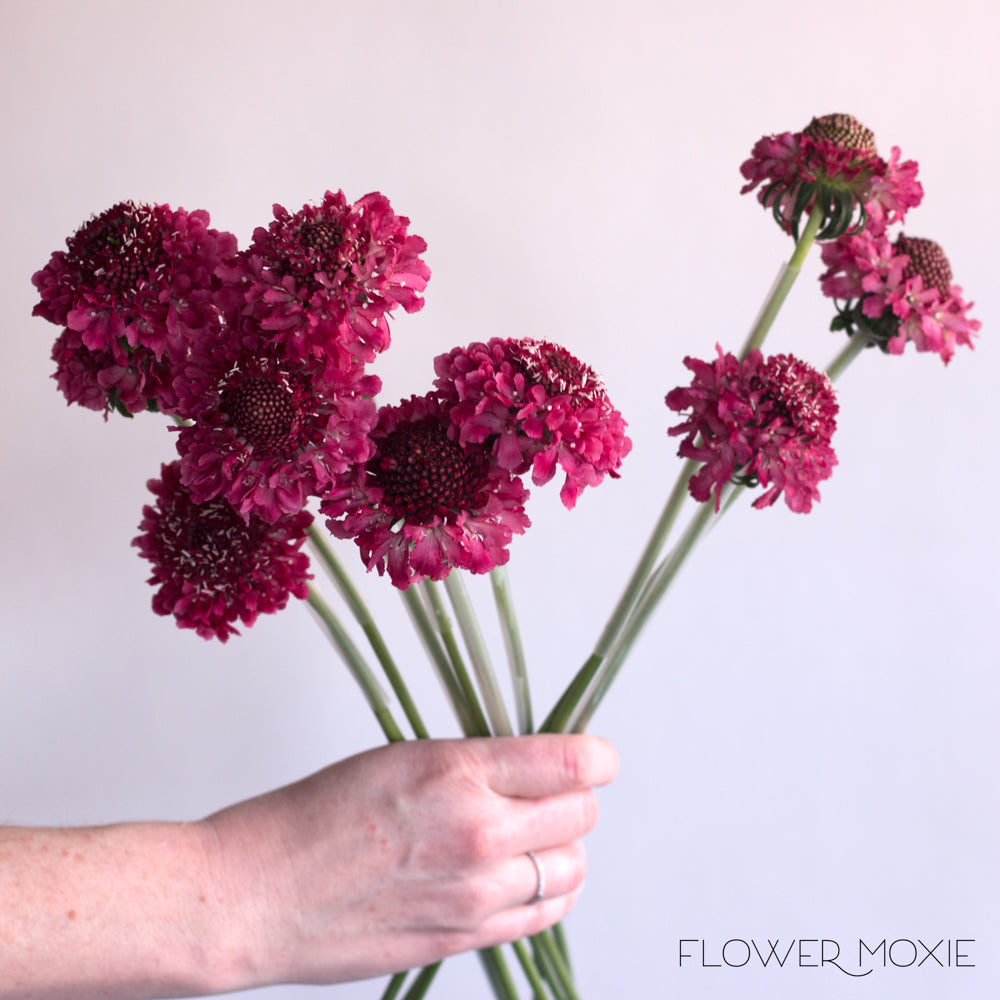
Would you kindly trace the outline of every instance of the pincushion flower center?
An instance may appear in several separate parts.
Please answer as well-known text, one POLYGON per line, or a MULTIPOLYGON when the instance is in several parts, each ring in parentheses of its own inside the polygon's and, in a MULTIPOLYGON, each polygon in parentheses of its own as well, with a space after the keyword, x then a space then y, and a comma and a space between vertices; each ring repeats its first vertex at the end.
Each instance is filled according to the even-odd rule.
POLYGON ((591 368, 557 345, 543 343, 539 344, 520 345, 519 358, 527 379, 534 384, 541 385, 551 392, 571 396, 578 401, 592 401, 604 393, 603 385, 599 377, 591 368))
POLYGON ((463 449, 458 443, 449 439, 443 425, 435 417, 426 417, 413 423, 402 425, 379 442, 377 457, 369 463, 368 470, 373 482, 383 492, 382 502, 394 518, 403 518, 416 523, 427 522, 436 516, 447 519, 462 511, 474 508, 485 480, 487 470, 485 458, 481 454, 463 449))
POLYGON ((100 285, 119 293, 133 291, 150 272, 165 265, 165 257, 161 245, 161 235, 146 207, 129 202, 117 204, 92 220, 79 230, 67 243, 70 258, 80 270, 87 283, 100 285))
POLYGON ((925 287, 936 287, 943 297, 949 297, 952 278, 950 265, 940 245, 931 240, 920 238, 909 238, 901 233, 896 242, 895 247, 898 252, 909 256, 909 262, 904 273, 904 278, 909 279, 918 275, 922 278, 925 287))
POLYGON ((818 437, 829 439, 835 426, 835 417, 838 409, 832 385, 827 377, 789 355, 777 355, 770 358, 753 381, 752 388, 761 390, 769 403, 769 416, 779 418, 782 424, 801 441, 808 441, 818 437))
POLYGON ((247 555, 248 531, 239 516, 227 501, 214 500, 194 506, 189 503, 177 504, 165 511, 159 529, 164 543, 161 558, 171 554, 173 559, 165 559, 177 575, 197 581, 210 583, 213 591, 225 590, 228 582, 237 585, 249 566, 247 555))
POLYGON ((832 114, 813 118, 802 134, 818 141, 827 141, 841 148, 876 154, 874 134, 854 117, 846 114, 832 114))
POLYGON ((297 232, 297 237, 300 244, 317 269, 324 270, 336 269, 339 263, 338 252, 343 242, 344 234, 343 228, 335 222, 327 220, 318 220, 302 223, 297 232))
POLYGON ((248 443, 258 447, 276 449, 287 443, 291 435, 295 416, 292 391, 270 379, 261 377, 241 378, 223 390, 220 407, 241 437, 248 443))

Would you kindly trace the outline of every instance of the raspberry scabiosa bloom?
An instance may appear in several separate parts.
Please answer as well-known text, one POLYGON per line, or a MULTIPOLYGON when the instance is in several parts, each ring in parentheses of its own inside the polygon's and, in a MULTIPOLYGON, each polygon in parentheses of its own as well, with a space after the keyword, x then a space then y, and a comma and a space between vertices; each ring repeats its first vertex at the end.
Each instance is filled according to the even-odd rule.
POLYGON ((519 475, 531 470, 533 483, 544 486, 560 467, 565 474, 560 496, 565 506, 572 509, 584 487, 598 485, 606 474, 616 478, 622 461, 632 448, 623 417, 612 405, 599 375, 559 345, 538 340, 493 338, 487 343, 475 343, 435 358, 436 386, 444 398, 452 400, 451 414, 460 443, 490 444, 500 466, 519 475))
POLYGON ((140 347, 131 349, 117 341, 103 350, 91 350, 84 345, 79 332, 66 328, 53 344, 52 357, 56 364, 56 372, 52 375, 69 404, 76 403, 86 408, 104 412, 106 418, 109 411, 114 410, 127 417, 149 409, 173 412, 174 398, 172 387, 173 370, 167 358, 159 362, 148 348, 140 347))
POLYGON ((751 157, 744 162, 740 170, 747 182, 740 193, 748 193, 759 186, 758 199, 763 206, 770 209, 779 225, 798 239, 801 215, 810 213, 817 204, 823 211, 816 238, 823 240, 833 239, 849 231, 861 231, 870 215, 879 225, 902 219, 907 209, 916 206, 922 198, 922 186, 916 181, 917 165, 913 160, 899 164, 899 149, 894 147, 888 163, 877 155, 873 133, 849 114, 833 114, 815 118, 800 132, 765 136, 755 144, 751 157))
POLYGON ((830 325, 833 330, 845 330, 852 335, 860 329, 869 340, 888 353, 901 354, 908 342, 912 342, 917 351, 937 353, 947 364, 958 345, 973 347, 973 338, 982 324, 966 315, 973 304, 963 301, 961 287, 952 283, 951 267, 940 245, 929 239, 908 237, 901 233, 893 243, 885 234, 875 236, 865 233, 855 237, 844 237, 824 246, 822 257, 828 269, 820 277, 823 293, 838 300, 838 314, 830 325))
POLYGON ((330 379, 319 359, 295 361, 271 344, 251 319, 243 318, 227 328, 223 337, 202 338, 194 343, 181 373, 175 379, 178 415, 193 422, 179 430, 177 443, 183 481, 197 503, 222 496, 245 518, 255 515, 272 524, 301 510, 309 496, 320 495, 347 469, 368 457, 372 448, 367 436, 375 421, 375 404, 370 397, 379 389, 378 379, 365 375, 361 365, 330 379))
POLYGON ((174 615, 179 627, 195 629, 201 637, 225 640, 238 632, 233 623, 238 619, 246 626, 252 625, 259 614, 276 612, 286 606, 290 597, 304 599, 308 594, 309 558, 300 551, 312 519, 305 511, 270 524, 257 517, 243 518, 221 497, 198 504, 181 482, 179 461, 162 465, 161 478, 148 481, 157 503, 145 506, 139 534, 133 541, 141 556, 154 564, 149 583, 159 588, 153 598, 153 610, 160 615, 174 615))
POLYGON ((742 362, 717 347, 718 358, 711 363, 688 357, 683 363, 695 374, 689 387, 677 387, 665 397, 669 409, 689 412, 685 420, 669 429, 670 436, 684 435, 677 454, 704 463, 688 482, 691 495, 700 502, 709 501, 714 491, 717 512, 723 486, 729 482, 770 487, 752 505, 759 509, 773 504, 782 493, 790 510, 806 513, 819 498, 817 484, 830 476, 837 460, 830 443, 836 424, 837 405, 832 385, 827 377, 791 355, 776 355, 766 359, 755 349, 742 362))
MULTIPOLYGON (((101 383, 108 396, 106 405, 130 413, 146 407, 157 408, 159 387, 169 385, 169 379, 153 372, 171 354, 182 358, 192 332, 218 328, 216 268, 237 250, 234 236, 208 228, 208 212, 173 210, 169 206, 121 202, 92 219, 67 240, 67 250, 53 253, 48 264, 32 277, 41 296, 32 313, 69 329, 58 352, 73 351, 76 366, 104 372, 101 383), (118 406, 119 401, 133 396, 137 384, 145 382, 145 398, 118 406), (131 374, 118 378, 108 372, 113 368, 127 369, 131 374), (108 383, 124 383, 128 388, 116 394, 108 383), (83 350, 95 352, 95 358, 83 357, 83 350)), ((61 386, 69 376, 57 374, 61 386)))
POLYGON ((481 574, 509 561, 508 546, 514 534, 522 534, 530 523, 523 509, 528 493, 518 478, 496 464, 490 449, 482 444, 462 445, 450 432, 449 405, 432 394, 382 408, 371 436, 375 454, 346 474, 323 498, 320 508, 334 537, 355 539, 367 568, 389 573, 392 583, 402 590, 422 579, 442 580, 454 567, 481 574))
POLYGON ((374 191, 349 206, 343 192, 327 192, 320 206, 307 205, 294 215, 276 203, 273 223, 255 230, 252 246, 221 272, 243 297, 248 313, 295 357, 322 357, 329 366, 350 367, 358 361, 369 362, 390 344, 388 314, 398 306, 411 313, 423 307, 422 293, 430 276, 429 268, 419 255, 427 249, 423 238, 408 233, 409 219, 395 214, 387 198, 374 191))

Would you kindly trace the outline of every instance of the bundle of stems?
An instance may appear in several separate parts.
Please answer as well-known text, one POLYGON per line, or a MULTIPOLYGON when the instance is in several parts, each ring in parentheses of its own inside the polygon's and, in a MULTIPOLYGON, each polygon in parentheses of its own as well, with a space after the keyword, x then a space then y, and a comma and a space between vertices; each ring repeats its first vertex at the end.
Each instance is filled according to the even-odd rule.
MULTIPOLYGON (((583 732, 621 669, 633 645, 697 544, 731 507, 745 486, 733 483, 724 490, 718 508, 710 502, 702 503, 666 555, 662 556, 686 499, 689 480, 698 464, 690 458, 684 464, 629 579, 591 653, 542 723, 535 729, 525 656, 507 575, 502 566, 491 570, 490 581, 505 647, 514 704, 512 724, 476 614, 460 574, 452 571, 441 583, 424 580, 400 591, 407 613, 452 708, 462 734, 469 737, 509 735, 516 732, 583 732)), ((364 634, 406 718, 415 739, 428 738, 428 731, 375 619, 322 532, 314 527, 309 538, 313 551, 334 584, 343 603, 364 634)), ((559 925, 528 940, 510 946, 535 1000, 577 1000, 565 936, 559 925)), ((307 599, 341 658, 357 681, 388 741, 407 739, 395 719, 378 679, 335 612, 312 585, 307 599)), ((760 348, 799 274, 822 221, 823 207, 817 204, 797 240, 790 262, 782 264, 741 350, 740 359, 760 348)), ((489 948, 479 953, 489 981, 498 1000, 518 1000, 518 990, 502 948, 489 948)), ((402 971, 391 978, 381 1000, 419 1000, 429 988, 440 963, 411 973, 402 971)), ((834 381, 871 340, 860 327, 825 370, 834 381)))

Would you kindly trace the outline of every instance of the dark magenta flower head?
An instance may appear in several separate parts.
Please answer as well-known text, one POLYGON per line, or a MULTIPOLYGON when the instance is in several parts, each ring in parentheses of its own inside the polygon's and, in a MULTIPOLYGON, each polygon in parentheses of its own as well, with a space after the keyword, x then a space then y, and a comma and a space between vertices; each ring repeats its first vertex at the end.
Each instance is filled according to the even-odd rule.
POLYGON ((120 202, 84 224, 32 279, 41 296, 32 313, 67 329, 53 351, 57 364, 56 379, 68 400, 95 409, 116 409, 128 416, 145 408, 170 410, 170 360, 183 357, 193 333, 217 330, 220 320, 215 296, 219 286, 216 269, 236 252, 236 240, 231 234, 210 229, 208 212, 175 210, 168 206, 120 202))
POLYGON ((533 483, 544 486, 560 468, 565 475, 560 495, 565 507, 572 508, 584 487, 598 485, 606 474, 616 478, 622 461, 632 448, 623 417, 611 404, 603 383, 595 371, 557 344, 528 338, 513 339, 493 338, 487 343, 474 343, 465 348, 457 348, 435 359, 436 387, 443 397, 452 401, 451 414, 460 443, 486 444, 494 450, 499 465, 519 475, 531 470, 533 483))
POLYGON ((823 207, 823 218, 816 237, 822 241, 863 230, 868 222, 879 227, 902 219, 909 208, 917 206, 922 198, 922 187, 916 179, 917 165, 913 160, 899 164, 900 151, 895 146, 888 162, 877 155, 873 133, 850 114, 833 114, 815 118, 800 132, 765 136, 755 144, 751 157, 742 164, 741 171, 746 181, 740 193, 748 193, 759 186, 758 201, 771 211, 778 225, 798 239, 802 217, 809 214, 817 202, 823 207))
POLYGON ((327 191, 321 205, 307 205, 293 214, 277 203, 273 208, 274 222, 255 230, 252 245, 222 272, 231 288, 238 291, 248 314, 295 358, 319 357, 330 368, 351 368, 359 362, 369 362, 390 344, 388 315, 399 306, 411 313, 423 307, 422 293, 431 273, 420 255, 427 250, 425 240, 408 232, 409 219, 394 213, 387 198, 376 191, 349 205, 342 191, 327 191))
POLYGON ((675 388, 665 397, 669 409, 686 413, 685 420, 669 429, 670 436, 683 436, 678 455, 703 462, 688 484, 693 498, 704 503, 713 497, 718 511, 723 487, 731 482, 768 488, 752 505, 758 509, 772 505, 782 493, 790 510, 807 513, 820 498, 817 484, 830 476, 837 460, 830 442, 836 426, 838 407, 830 379, 792 355, 775 355, 765 360, 758 349, 750 352, 744 362, 718 348, 714 363, 686 357, 684 363, 694 376, 689 386, 675 388))
POLYGON ((833 330, 845 330, 850 336, 861 330, 871 343, 892 354, 901 354, 907 343, 912 343, 917 351, 937 353, 947 365, 957 346, 974 347, 973 339, 981 326, 981 322, 966 315, 974 304, 963 300, 961 287, 953 283, 950 263, 939 244, 929 239, 909 237, 901 232, 893 243, 885 233, 874 235, 866 232, 855 236, 846 236, 823 246, 822 256, 827 269, 820 277, 823 293, 836 300, 838 313, 831 324, 833 330))
POLYGON ((528 495, 519 478, 498 465, 490 448, 480 443, 461 444, 452 432, 447 404, 433 394, 380 408, 377 426, 370 435, 374 450, 371 457, 342 476, 338 484, 324 495, 320 508, 334 537, 354 539, 367 568, 389 573, 392 583, 402 590, 422 579, 442 580, 455 567, 482 574, 509 561, 508 547, 514 535, 523 533, 530 523, 523 509, 528 495))
POLYGON ((284 609, 290 597, 305 598, 308 592, 309 558, 300 551, 313 518, 306 511, 269 523, 257 517, 243 518, 221 497, 197 504, 181 482, 179 462, 162 465, 161 478, 150 480, 148 486, 156 498, 155 505, 145 505, 139 535, 133 541, 141 556, 152 563, 152 574, 147 581, 158 588, 152 602, 155 613, 174 616, 179 628, 190 628, 206 639, 217 638, 224 642, 239 631, 232 624, 238 620, 250 627, 259 615, 284 609))
POLYGON ((297 359, 273 344, 255 321, 246 316, 238 318, 215 337, 198 338, 192 345, 182 371, 174 378, 178 415, 191 423, 178 430, 177 446, 181 459, 181 477, 197 503, 222 496, 244 517, 257 516, 271 524, 302 509, 309 497, 321 495, 348 469, 368 458, 372 448, 368 435, 375 423, 376 407, 372 397, 379 389, 379 379, 365 374, 362 365, 330 374, 320 358, 297 359))

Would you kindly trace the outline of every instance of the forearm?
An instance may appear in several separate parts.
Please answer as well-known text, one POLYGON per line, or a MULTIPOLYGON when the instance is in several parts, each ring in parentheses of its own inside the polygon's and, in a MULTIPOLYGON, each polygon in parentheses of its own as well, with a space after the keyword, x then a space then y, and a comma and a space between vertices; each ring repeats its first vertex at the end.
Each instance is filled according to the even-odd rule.
POLYGON ((204 994, 218 989, 224 974, 213 940, 218 922, 212 915, 217 904, 205 860, 204 829, 200 824, 145 823, 70 830, 0 828, 0 1000, 98 1000, 122 1000, 204 994))

